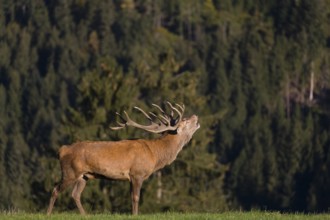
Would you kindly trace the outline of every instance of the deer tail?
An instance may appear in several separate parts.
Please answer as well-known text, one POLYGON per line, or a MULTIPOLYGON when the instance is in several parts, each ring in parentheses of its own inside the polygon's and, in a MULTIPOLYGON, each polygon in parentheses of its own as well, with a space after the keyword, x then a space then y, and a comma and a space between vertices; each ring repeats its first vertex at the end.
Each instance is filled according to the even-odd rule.
POLYGON ((64 146, 61 146, 58 153, 59 153, 59 157, 60 159, 64 157, 68 152, 69 151, 69 147, 66 145, 62 145, 64 146))

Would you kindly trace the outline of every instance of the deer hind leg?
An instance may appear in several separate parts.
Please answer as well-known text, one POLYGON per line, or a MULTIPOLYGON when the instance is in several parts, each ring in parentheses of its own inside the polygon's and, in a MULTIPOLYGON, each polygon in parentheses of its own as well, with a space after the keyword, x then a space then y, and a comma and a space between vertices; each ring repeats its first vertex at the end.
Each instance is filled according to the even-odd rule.
POLYGON ((64 180, 62 179, 60 183, 55 186, 52 192, 52 193, 49 204, 47 211, 47 215, 50 215, 54 206, 56 200, 60 192, 61 192, 68 187, 74 183, 74 180, 64 180))
POLYGON ((85 215, 86 213, 81 203, 81 199, 80 201, 82 191, 83 191, 86 185, 87 179, 85 176, 81 176, 76 180, 72 193, 72 197, 74 200, 80 212, 80 214, 85 215))

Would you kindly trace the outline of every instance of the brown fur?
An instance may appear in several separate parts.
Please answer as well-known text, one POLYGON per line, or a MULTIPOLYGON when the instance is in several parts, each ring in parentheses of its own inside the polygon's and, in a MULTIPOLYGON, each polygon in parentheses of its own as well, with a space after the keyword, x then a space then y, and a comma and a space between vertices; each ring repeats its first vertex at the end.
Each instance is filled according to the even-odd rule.
POLYGON ((132 195, 132 214, 138 214, 138 204, 142 183, 154 172, 173 162, 183 147, 191 138, 195 131, 199 128, 198 117, 194 115, 191 118, 182 120, 179 125, 175 134, 168 133, 159 138, 151 140, 140 139, 138 140, 125 140, 113 142, 111 141, 88 141, 78 142, 68 146, 64 145, 59 150, 59 158, 61 166, 62 178, 59 184, 55 186, 50 201, 47 213, 51 214, 54 204, 59 193, 68 187, 73 185, 72 195, 81 214, 86 214, 81 204, 80 199, 81 194, 86 184, 87 179, 99 178, 101 177, 110 179, 127 180, 131 181, 132 195))

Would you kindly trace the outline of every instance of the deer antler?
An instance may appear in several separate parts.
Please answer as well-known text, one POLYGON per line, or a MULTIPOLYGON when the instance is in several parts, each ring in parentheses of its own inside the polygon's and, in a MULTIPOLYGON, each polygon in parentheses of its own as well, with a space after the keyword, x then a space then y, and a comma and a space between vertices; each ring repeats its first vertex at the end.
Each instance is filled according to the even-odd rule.
POLYGON ((164 111, 161 107, 155 104, 151 105, 156 108, 160 113, 156 114, 152 112, 147 113, 143 110, 140 108, 135 106, 134 109, 138 110, 140 112, 150 121, 150 125, 142 125, 132 120, 131 120, 126 111, 123 112, 125 116, 125 118, 117 112, 116 113, 120 118, 123 122, 123 123, 117 121, 118 127, 110 127, 111 129, 116 130, 117 130, 130 126, 138 128, 154 133, 161 133, 165 131, 172 131, 177 129, 179 123, 182 119, 183 114, 185 109, 184 105, 175 104, 175 108, 170 102, 166 102, 166 103, 169 107, 171 109, 171 113, 169 114, 164 111), (174 117, 175 113, 178 115, 175 119, 174 117), (156 123, 153 119, 157 119, 156 123))

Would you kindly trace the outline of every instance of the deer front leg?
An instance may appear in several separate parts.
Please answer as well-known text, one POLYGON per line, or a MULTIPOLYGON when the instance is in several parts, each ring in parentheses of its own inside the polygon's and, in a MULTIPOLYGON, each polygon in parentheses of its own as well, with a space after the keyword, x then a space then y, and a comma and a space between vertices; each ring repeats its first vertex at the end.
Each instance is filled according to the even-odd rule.
POLYGON ((138 208, 140 196, 140 191, 142 186, 143 180, 142 178, 133 178, 135 177, 131 178, 131 190, 132 208, 132 213, 133 215, 137 215, 138 213, 138 208))

